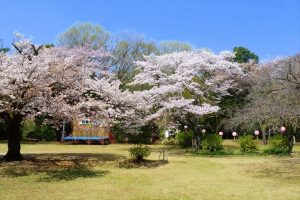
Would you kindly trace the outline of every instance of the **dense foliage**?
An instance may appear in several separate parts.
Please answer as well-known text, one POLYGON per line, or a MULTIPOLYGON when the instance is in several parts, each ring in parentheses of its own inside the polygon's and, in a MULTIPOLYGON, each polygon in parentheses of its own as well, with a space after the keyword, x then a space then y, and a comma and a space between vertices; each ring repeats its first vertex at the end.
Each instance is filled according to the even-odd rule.
POLYGON ((143 159, 148 157, 149 155, 150 157, 151 151, 151 150, 149 146, 140 144, 136 144, 138 145, 135 145, 129 149, 129 152, 130 156, 139 161, 143 160, 143 159))
POLYGON ((250 60, 254 60, 257 64, 259 61, 259 57, 255 54, 246 48, 244 47, 235 47, 233 50, 234 54, 235 52, 235 56, 234 60, 239 63, 246 63, 250 61, 250 60))
POLYGON ((253 141, 253 136, 249 135, 243 135, 245 136, 240 136, 238 141, 240 146, 240 151, 244 153, 254 152, 258 150, 257 146, 254 140, 253 141))
POLYGON ((22 139, 27 139, 32 140, 30 139, 39 140, 54 141, 58 139, 56 131, 53 128, 46 124, 40 123, 42 122, 41 120, 37 120, 33 121, 31 120, 27 120, 23 122, 22 127, 22 139))
POLYGON ((210 152, 212 153, 218 151, 223 150, 222 140, 218 135, 214 134, 206 134, 202 142, 201 141, 201 146, 204 151, 210 152))
POLYGON ((268 147, 263 151, 268 154, 281 155, 289 155, 290 153, 288 142, 288 138, 287 137, 280 134, 276 134, 276 135, 272 137, 269 141, 268 147))
POLYGON ((174 146, 178 146, 179 144, 178 139, 180 138, 175 138, 171 137, 173 138, 166 138, 162 140, 162 144, 165 145, 174 146))
POLYGON ((195 134, 191 131, 181 131, 176 133, 176 139, 178 144, 183 148, 191 147, 192 146, 192 142, 194 135, 195 134))

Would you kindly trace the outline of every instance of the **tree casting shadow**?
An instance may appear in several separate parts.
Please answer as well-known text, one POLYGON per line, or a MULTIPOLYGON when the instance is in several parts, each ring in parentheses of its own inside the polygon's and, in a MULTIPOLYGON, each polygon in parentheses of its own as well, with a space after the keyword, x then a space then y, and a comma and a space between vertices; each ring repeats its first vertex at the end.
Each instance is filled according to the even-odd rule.
POLYGON ((110 172, 106 170, 95 170, 94 167, 104 165, 108 163, 113 163, 118 160, 122 159, 126 156, 115 154, 81 154, 69 153, 67 154, 24 154, 24 161, 12 162, 0 162, 0 177, 8 177, 12 178, 28 176, 36 175, 38 176, 37 181, 40 182, 65 181, 73 180, 79 178, 90 178, 101 177, 106 175, 110 172))
POLYGON ((106 175, 110 173, 108 170, 93 170, 85 166, 76 166, 78 167, 64 169, 60 170, 55 170, 46 172, 46 176, 41 177, 37 180, 40 182, 44 182, 61 181, 69 181, 74 180, 78 178, 92 178, 101 177, 106 175))
POLYGON ((129 169, 140 168, 155 168, 168 164, 168 161, 164 160, 140 160, 140 161, 133 159, 127 159, 120 162, 118 163, 118 167, 121 168, 129 169))

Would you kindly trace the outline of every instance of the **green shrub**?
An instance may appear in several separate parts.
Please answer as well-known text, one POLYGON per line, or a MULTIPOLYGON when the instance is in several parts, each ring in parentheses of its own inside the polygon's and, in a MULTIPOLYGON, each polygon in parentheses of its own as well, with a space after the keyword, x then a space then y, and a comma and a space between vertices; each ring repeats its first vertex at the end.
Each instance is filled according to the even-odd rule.
POLYGON ((143 160, 143 159, 148 157, 151 153, 151 148, 146 145, 144 146, 140 144, 136 145, 135 145, 129 149, 129 155, 135 159, 141 161, 139 160, 143 160))
POLYGON ((289 155, 290 153, 288 143, 288 138, 282 135, 278 134, 277 134, 270 139, 268 144, 268 148, 264 150, 264 153, 275 155, 289 155))
POLYGON ((56 133, 50 126, 46 125, 36 125, 36 123, 35 122, 31 120, 28 120, 23 122, 22 131, 22 137, 24 138, 28 138, 41 140, 52 141, 56 139, 56 133))
POLYGON ((27 138, 29 138, 41 140, 52 141, 56 139, 56 135, 55 131, 48 126, 42 126, 38 128, 36 128, 33 132, 29 132, 27 135, 27 138))
POLYGON ((31 135, 33 135, 33 133, 35 130, 35 125, 34 121, 30 120, 27 120, 23 122, 22 127, 22 138, 26 138, 30 136, 31 135))
POLYGON ((56 132, 49 126, 45 125, 41 127, 40 128, 40 135, 41 139, 43 139, 47 141, 52 141, 56 139, 56 132))
POLYGON ((120 143, 124 142, 124 134, 125 136, 124 126, 121 124, 115 124, 112 128, 112 132, 116 139, 118 143, 120 143))
POLYGON ((174 138, 167 138, 163 139, 161 143, 164 145, 177 146, 178 146, 178 141, 174 138))
POLYGON ((192 140, 194 135, 192 131, 187 131, 189 132, 178 132, 176 135, 176 139, 180 147, 184 148, 191 147, 192 145, 192 140))
POLYGON ((251 135, 244 135, 246 136, 241 136, 238 141, 240 145, 240 151, 244 153, 254 152, 258 150, 257 146, 251 135))
POLYGON ((223 150, 222 140, 218 135, 212 134, 206 134, 204 138, 201 143, 201 146, 204 151, 213 152, 214 152, 218 151, 223 150))

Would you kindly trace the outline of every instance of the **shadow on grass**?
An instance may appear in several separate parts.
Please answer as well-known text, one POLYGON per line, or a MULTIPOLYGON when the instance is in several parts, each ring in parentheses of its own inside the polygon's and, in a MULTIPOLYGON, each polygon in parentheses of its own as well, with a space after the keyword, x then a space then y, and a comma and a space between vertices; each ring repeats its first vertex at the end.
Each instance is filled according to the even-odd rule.
POLYGON ((40 182, 46 182, 69 181, 74 180, 78 178, 92 178, 101 177, 109 173, 109 171, 107 170, 94 170, 86 166, 82 165, 83 166, 78 166, 60 169, 46 170, 42 172, 34 172, 27 169, 21 168, 15 169, 17 168, 8 168, 4 169, 0 175, 0 177, 3 175, 7 177, 13 177, 13 178, 17 177, 28 176, 34 174, 38 175, 37 181, 40 182))
POLYGON ((101 177, 106 175, 110 173, 108 170, 93 170, 85 166, 75 166, 77 167, 59 170, 55 170, 47 172, 45 176, 39 177, 38 181, 43 182, 62 181, 70 181, 79 178, 92 178, 101 177))
POLYGON ((276 163, 275 166, 270 169, 262 169, 261 172, 264 172, 264 175, 268 176, 270 175, 279 177, 283 177, 287 179, 292 179, 300 181, 300 158, 295 158, 289 157, 291 158, 279 158, 276 163))
POLYGON ((37 181, 41 182, 64 181, 62 180, 68 181, 73 180, 79 178, 91 178, 104 176, 110 172, 108 171, 104 170, 94 170, 94 166, 99 166, 114 162, 124 158, 124 156, 116 154, 74 154, 68 153, 70 154, 24 154, 24 161, 10 162, 0 162, 0 177, 9 177, 11 178, 38 175, 37 181))
POLYGON ((273 178, 279 180, 283 180, 291 182, 295 182, 299 183, 300 179, 300 158, 285 157, 275 157, 272 159, 268 160, 268 162, 262 163, 252 163, 250 167, 247 163, 244 167, 245 171, 255 177, 262 178, 273 178))
MULTIPOLYGON (((165 151, 170 155, 179 157, 180 156, 187 156, 190 152, 191 151, 188 147, 187 149, 181 148, 177 146, 171 146, 173 145, 167 146, 166 144, 165 148, 163 145, 149 145, 147 146, 151 148, 151 153, 158 153, 158 154, 163 151, 165 151)), ((128 148, 120 148, 117 150, 128 152, 131 146, 134 146, 128 144, 128 148)))
POLYGON ((160 166, 165 165, 169 162, 165 160, 140 160, 140 161, 132 159, 128 159, 118 163, 118 167, 121 168, 131 169, 136 168, 156 168, 160 166))
MULTIPOLYGON (((34 145, 39 144, 51 144, 58 145, 61 143, 54 141, 46 141, 38 140, 34 141, 28 140, 21 140, 21 145, 26 144, 34 145)), ((0 144, 7 144, 7 140, 0 140, 0 144)))

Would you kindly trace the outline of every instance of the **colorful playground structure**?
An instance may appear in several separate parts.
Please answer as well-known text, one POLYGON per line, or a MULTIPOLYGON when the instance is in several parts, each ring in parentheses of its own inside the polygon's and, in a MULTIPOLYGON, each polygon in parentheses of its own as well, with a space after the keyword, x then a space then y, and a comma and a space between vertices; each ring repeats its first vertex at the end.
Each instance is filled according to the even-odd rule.
POLYGON ((65 135, 66 131, 65 130, 65 123, 64 121, 63 127, 63 131, 62 135, 61 142, 84 143, 91 144, 104 144, 115 143, 115 139, 112 133, 111 132, 110 127, 104 126, 99 120, 91 118, 84 118, 82 119, 74 122, 72 135, 65 135))

